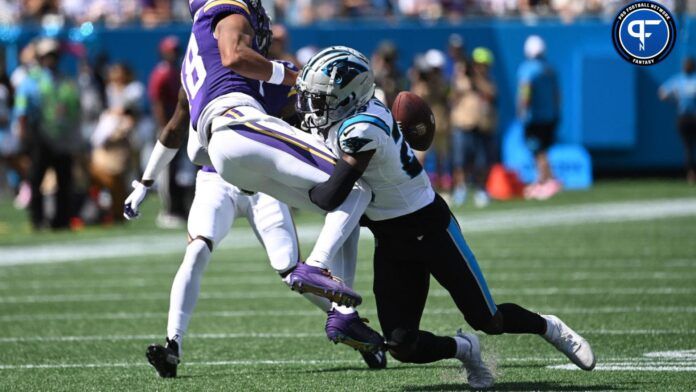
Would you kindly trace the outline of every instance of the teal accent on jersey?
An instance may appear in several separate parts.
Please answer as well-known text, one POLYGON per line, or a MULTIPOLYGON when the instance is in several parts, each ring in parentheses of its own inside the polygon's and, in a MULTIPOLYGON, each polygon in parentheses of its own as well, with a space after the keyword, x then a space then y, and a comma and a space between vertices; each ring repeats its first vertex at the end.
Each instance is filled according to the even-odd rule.
POLYGON ((390 135, 390 129, 384 121, 377 117, 365 114, 359 114, 344 121, 339 129, 338 134, 339 140, 344 131, 349 127, 355 124, 360 123, 369 123, 374 125, 384 130, 387 135, 390 135))

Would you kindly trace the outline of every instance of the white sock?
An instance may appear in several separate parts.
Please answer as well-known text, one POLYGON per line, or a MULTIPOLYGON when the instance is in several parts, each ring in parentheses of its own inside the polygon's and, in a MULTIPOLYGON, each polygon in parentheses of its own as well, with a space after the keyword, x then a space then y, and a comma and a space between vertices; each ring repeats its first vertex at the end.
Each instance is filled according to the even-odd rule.
POLYGON ((359 181, 342 204, 335 210, 326 215, 324 225, 312 251, 307 259, 306 263, 311 266, 325 268, 329 268, 330 261, 333 260, 337 252, 351 234, 358 224, 360 219, 371 199, 371 191, 359 181))
POLYGON ((200 281, 204 271, 211 257, 211 252, 204 240, 196 239, 187 246, 185 255, 182 263, 173 281, 170 296, 170 303, 168 319, 167 332, 168 337, 173 338, 178 335, 178 343, 181 349, 183 336, 187 330, 190 319, 196 304, 200 289, 200 281))
POLYGON ((547 338, 551 338, 555 329, 555 323, 550 318, 543 315, 540 316, 545 319, 546 325, 546 330, 543 336, 547 338))
POLYGON ((471 343, 466 339, 462 337, 458 336, 453 336, 456 343, 456 350, 455 357, 461 361, 465 361, 469 360, 469 358, 471 347, 471 343))
POLYGON ((318 308, 324 313, 328 312, 331 308, 331 303, 328 299, 309 293, 303 293, 302 295, 310 302, 318 308))
POLYGON ((340 313, 343 314, 351 314, 356 312, 355 308, 353 307, 348 307, 336 304, 337 303, 332 303, 333 309, 334 309, 340 313))

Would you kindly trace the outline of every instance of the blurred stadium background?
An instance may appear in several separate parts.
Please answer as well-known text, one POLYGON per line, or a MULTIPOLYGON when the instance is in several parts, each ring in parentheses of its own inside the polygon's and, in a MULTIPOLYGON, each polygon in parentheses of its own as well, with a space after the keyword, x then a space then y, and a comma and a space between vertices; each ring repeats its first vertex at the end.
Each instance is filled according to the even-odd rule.
MULTIPOLYGON (((485 338, 485 347, 498 362, 501 390, 692 390, 696 368, 696 188, 687 179, 686 150, 677 127, 681 115, 673 102, 661 100, 658 91, 696 51, 696 0, 661 1, 676 15, 679 36, 673 53, 659 65, 636 68, 619 57, 611 41, 611 23, 623 0, 263 0, 276 25, 272 56, 302 63, 318 49, 335 44, 351 46, 372 57, 382 98, 390 104, 398 91, 411 90, 427 98, 439 120, 435 145, 421 157, 436 187, 448 196, 498 298, 521 298, 534 309, 556 312, 587 335, 599 356, 598 373, 567 372, 560 357, 526 337, 485 338), (549 153, 551 168, 564 190, 524 198, 523 185, 538 182, 533 156, 525 143, 518 105, 525 41, 534 34, 545 42, 545 59, 557 76, 561 110, 554 144, 549 153), (475 166, 466 168, 466 188, 461 186, 456 162, 462 159, 456 139, 466 127, 485 128, 486 143, 475 144, 475 166)), ((163 335, 169 286, 185 246, 185 220, 197 169, 182 155, 148 199, 142 220, 124 223, 119 212, 131 180, 138 178, 171 105, 171 92, 178 89, 178 63, 188 38, 190 17, 184 0, 0 0, 0 390, 111 390, 164 388, 145 365, 144 346, 163 335), (58 146, 30 146, 17 137, 23 87, 41 55, 60 53, 59 68, 66 84, 50 85, 45 107, 59 108, 46 123, 56 125, 58 146)), ((304 390, 457 390, 462 382, 451 363, 420 367, 396 365, 394 372, 367 372, 350 349, 328 345, 322 336, 322 316, 285 289, 265 261, 265 255, 243 224, 228 237, 204 280, 199 315, 194 315, 186 356, 188 374, 175 389, 304 390)), ((464 323, 439 287, 432 293, 424 321, 433 331, 452 332, 464 323)), ((363 238, 357 288, 368 297, 362 313, 376 320, 371 292, 371 239, 363 238)), ((298 227, 304 247, 310 245, 320 219, 298 211, 298 227)))

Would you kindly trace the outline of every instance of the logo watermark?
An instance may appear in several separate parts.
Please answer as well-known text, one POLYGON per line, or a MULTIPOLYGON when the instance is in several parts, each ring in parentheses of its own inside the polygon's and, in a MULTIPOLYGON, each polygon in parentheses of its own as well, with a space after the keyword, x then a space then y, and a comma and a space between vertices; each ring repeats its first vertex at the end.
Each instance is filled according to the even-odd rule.
POLYGON ((675 44, 677 32, 675 21, 671 13, 664 5, 650 1, 639 1, 627 5, 619 11, 614 21, 612 32, 613 43, 618 53, 626 60, 634 65, 647 66, 657 64, 668 56, 675 44))

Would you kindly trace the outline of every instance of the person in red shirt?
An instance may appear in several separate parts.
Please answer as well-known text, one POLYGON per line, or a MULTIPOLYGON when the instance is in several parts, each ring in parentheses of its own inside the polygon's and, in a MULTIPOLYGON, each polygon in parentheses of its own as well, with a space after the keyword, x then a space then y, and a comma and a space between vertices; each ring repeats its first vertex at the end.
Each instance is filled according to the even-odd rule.
MULTIPOLYGON (((181 86, 179 61, 180 55, 180 44, 179 39, 173 36, 169 36, 160 41, 159 50, 162 59, 152 72, 149 80, 148 93, 151 104, 154 119, 159 129, 164 127, 174 112, 178 101, 179 90, 181 86)), ((160 185, 158 190, 162 205, 162 210, 157 219, 158 226, 169 228, 183 227, 188 211, 192 187, 181 184, 177 181, 177 174, 182 170, 186 170, 184 166, 188 163, 185 153, 180 152, 171 165, 162 174, 162 181, 158 181, 160 185)))

